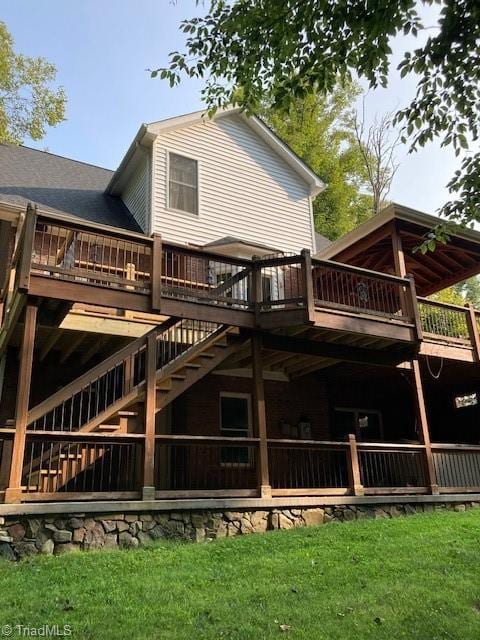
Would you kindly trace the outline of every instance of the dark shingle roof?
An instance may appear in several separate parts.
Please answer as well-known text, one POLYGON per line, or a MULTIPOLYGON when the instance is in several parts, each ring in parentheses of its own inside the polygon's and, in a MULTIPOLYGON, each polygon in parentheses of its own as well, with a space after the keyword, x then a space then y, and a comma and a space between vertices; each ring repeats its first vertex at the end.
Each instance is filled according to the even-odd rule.
POLYGON ((0 200, 25 207, 28 202, 36 203, 40 209, 68 214, 90 221, 140 232, 139 227, 120 198, 103 193, 114 172, 109 170, 23 146, 0 144, 0 200))

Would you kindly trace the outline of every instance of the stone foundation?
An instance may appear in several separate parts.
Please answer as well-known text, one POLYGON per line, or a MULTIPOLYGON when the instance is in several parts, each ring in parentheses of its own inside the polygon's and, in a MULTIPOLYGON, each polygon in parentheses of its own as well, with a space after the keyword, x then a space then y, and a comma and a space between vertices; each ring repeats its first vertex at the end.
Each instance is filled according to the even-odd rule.
POLYGON ((480 502, 430 503, 417 503, 366 505, 340 505, 306 508, 224 511, 220 510, 135 513, 70 514, 63 516, 44 516, 0 517, 0 556, 13 560, 37 554, 55 554, 102 549, 131 548, 148 545, 159 539, 182 539, 196 542, 279 529, 285 529, 370 518, 389 518, 442 509, 462 511, 475 506, 480 506, 480 502))

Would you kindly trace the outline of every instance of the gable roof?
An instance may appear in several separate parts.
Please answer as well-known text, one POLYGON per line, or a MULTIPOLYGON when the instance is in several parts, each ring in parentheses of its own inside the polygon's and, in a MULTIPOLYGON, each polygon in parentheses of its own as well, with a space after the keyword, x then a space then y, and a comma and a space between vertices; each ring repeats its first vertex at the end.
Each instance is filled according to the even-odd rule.
POLYGON ((41 210, 69 215, 88 221, 121 228, 132 231, 141 231, 121 199, 105 193, 106 188, 114 172, 110 170, 27 147, 0 143, 0 201, 17 206, 24 211, 28 202, 36 203, 41 210))
MULTIPOLYGON (((282 140, 259 117, 254 115, 248 116, 239 108, 220 109, 212 118, 213 121, 227 117, 236 116, 240 118, 279 156, 310 186, 310 196, 316 195, 325 189, 325 185, 315 172, 282 140)), ((156 136, 168 131, 177 130, 209 119, 206 111, 202 110, 142 125, 106 189, 110 193, 118 193, 117 186, 125 169, 139 146, 150 144, 156 136)))
POLYGON ((445 220, 398 204, 392 203, 382 211, 318 253, 317 257, 333 260, 373 270, 400 275, 400 268, 415 277, 416 291, 421 296, 427 296, 480 273, 480 231, 455 225, 450 230, 450 241, 445 244, 439 243, 433 253, 422 254, 417 248, 434 228, 445 220), (399 267, 400 261, 394 257, 397 251, 402 252, 404 267, 399 267))

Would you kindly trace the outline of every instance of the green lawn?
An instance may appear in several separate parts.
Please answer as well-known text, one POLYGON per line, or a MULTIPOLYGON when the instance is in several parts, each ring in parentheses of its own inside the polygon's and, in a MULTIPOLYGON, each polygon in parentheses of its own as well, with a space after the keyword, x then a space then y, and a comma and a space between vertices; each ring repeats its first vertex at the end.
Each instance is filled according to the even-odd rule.
POLYGON ((464 513, 438 512, 388 520, 368 520, 240 537, 201 544, 166 543, 142 550, 80 553, 55 557, 38 557, 18 563, 0 562, 0 624, 39 626, 46 624, 71 625, 73 638, 118 639, 140 638, 219 639, 305 638, 310 640, 362 638, 480 639, 480 510, 473 509, 464 513))

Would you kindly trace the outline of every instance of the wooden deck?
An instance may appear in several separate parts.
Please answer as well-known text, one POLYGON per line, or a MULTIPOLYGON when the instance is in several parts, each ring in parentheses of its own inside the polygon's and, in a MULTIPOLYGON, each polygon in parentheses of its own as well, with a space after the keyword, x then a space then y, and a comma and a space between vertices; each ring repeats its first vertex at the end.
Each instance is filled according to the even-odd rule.
POLYGON ((157 235, 152 238, 30 211, 18 235, 13 256, 4 255, 2 268, 12 272, 12 286, 3 285, 0 351, 5 349, 22 319, 22 331, 15 426, 0 430, 0 489, 8 502, 27 502, 158 499, 193 499, 405 495, 480 492, 480 447, 430 442, 427 417, 417 357, 421 354, 475 363, 480 361, 479 316, 477 310, 436 303, 417 297, 413 280, 325 260, 314 260, 309 253, 244 260, 165 242, 157 235), (409 359, 413 376, 421 438, 420 444, 358 442, 352 434, 347 441, 269 439, 266 429, 263 373, 266 363, 280 362, 279 353, 298 354, 305 358, 302 371, 312 371, 327 362, 342 361, 392 367, 409 359), (109 357, 34 408, 29 405, 33 351, 38 318, 53 300, 57 305, 48 317, 54 330, 74 302, 161 315, 169 319, 109 357), (252 371, 255 438, 155 434, 155 414, 232 354, 247 348, 252 371), (241 450, 232 463, 222 463, 224 450, 241 450))

